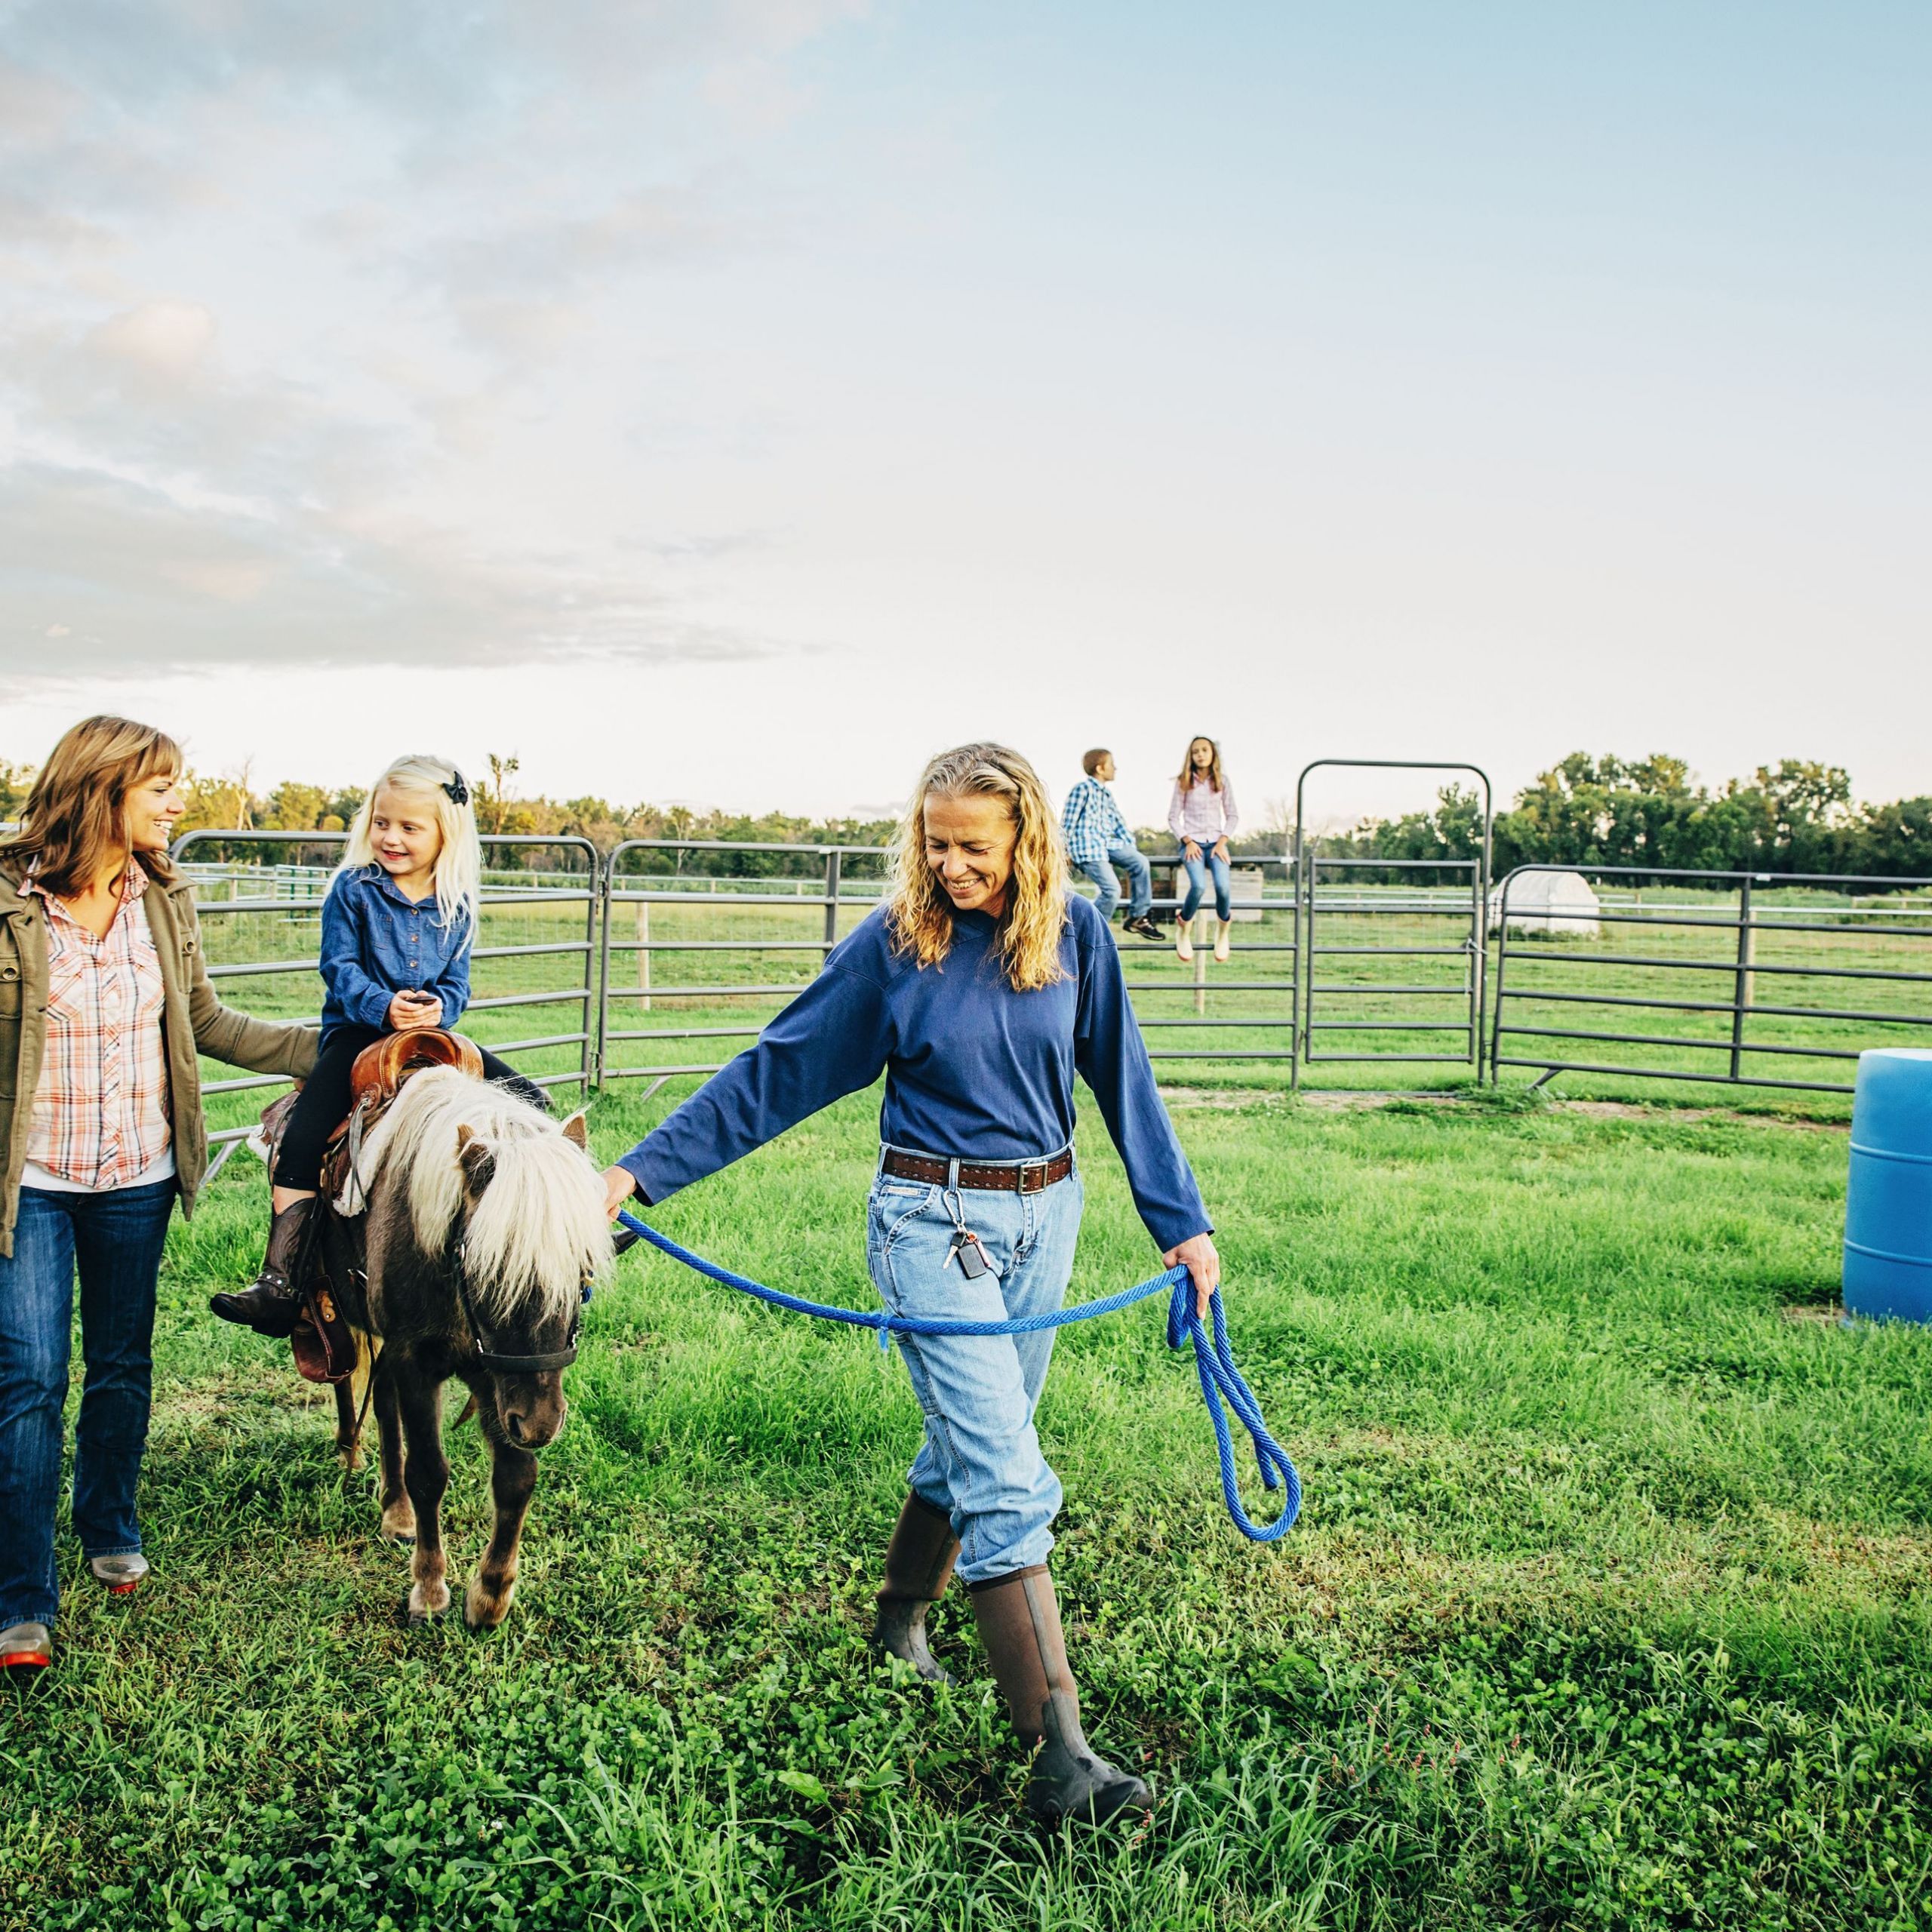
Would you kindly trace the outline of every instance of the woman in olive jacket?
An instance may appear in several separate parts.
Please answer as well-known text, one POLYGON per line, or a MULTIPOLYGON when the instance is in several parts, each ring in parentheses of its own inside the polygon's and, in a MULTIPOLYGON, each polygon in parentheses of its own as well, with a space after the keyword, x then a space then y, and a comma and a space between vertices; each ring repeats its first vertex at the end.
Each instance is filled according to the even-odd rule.
POLYGON ((183 811, 179 748, 159 731, 117 718, 93 717, 63 736, 32 786, 20 833, 0 847, 0 1668, 29 1669, 49 1663, 57 1597, 54 1536, 75 1275, 79 1275, 85 1382, 77 1431, 72 1518, 94 1575, 110 1588, 128 1589, 146 1572, 134 1498, 148 1423, 156 1281, 168 1221, 177 1197, 186 1214, 208 1166, 197 1054, 262 1072, 303 1075, 316 1056, 315 1028, 260 1023, 222 1005, 208 983, 192 893, 166 857, 169 837, 183 811))

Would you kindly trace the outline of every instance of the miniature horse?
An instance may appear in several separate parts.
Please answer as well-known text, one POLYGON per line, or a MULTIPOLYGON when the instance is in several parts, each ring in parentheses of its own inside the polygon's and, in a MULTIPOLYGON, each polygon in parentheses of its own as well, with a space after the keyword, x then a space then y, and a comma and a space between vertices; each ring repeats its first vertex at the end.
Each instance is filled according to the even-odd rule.
POLYGON ((409 1621, 419 1624, 445 1611, 450 1602, 440 1518, 450 1470, 441 1441, 441 1385, 453 1376, 466 1383, 492 1457, 493 1535, 463 1605, 471 1628, 494 1628, 507 1614, 514 1588, 521 1531, 537 1478, 536 1452, 558 1435, 567 1412, 560 1372, 574 1357, 580 1308, 613 1252, 600 1180, 587 1155, 581 1115, 563 1126, 496 1086, 451 1067, 416 1072, 369 1134, 356 1164, 367 1181, 363 1254, 357 1254, 355 1225, 332 1213, 321 1217, 324 1267, 339 1285, 365 1277, 363 1295, 344 1295, 347 1310, 380 1341, 371 1397, 380 1429, 383 1532, 401 1541, 414 1538, 409 1621))

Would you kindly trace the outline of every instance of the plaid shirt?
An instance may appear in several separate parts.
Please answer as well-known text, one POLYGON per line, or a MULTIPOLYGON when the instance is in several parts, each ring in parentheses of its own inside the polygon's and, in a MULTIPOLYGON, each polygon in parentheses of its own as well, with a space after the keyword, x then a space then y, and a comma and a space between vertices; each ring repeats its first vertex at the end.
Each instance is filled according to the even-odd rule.
POLYGON ((99 940, 72 916, 61 903, 30 879, 23 889, 41 897, 45 906, 48 968, 45 1048, 30 1117, 27 1160, 60 1179, 91 1191, 125 1186, 158 1162, 171 1148, 171 1133, 163 1021, 166 989, 142 897, 149 883, 144 866, 130 865, 112 922, 99 940))
POLYGON ((1133 836, 1108 786, 1089 776, 1075 784, 1068 795, 1063 811, 1062 829, 1070 859, 1077 866, 1105 861, 1110 846, 1134 844, 1133 836))

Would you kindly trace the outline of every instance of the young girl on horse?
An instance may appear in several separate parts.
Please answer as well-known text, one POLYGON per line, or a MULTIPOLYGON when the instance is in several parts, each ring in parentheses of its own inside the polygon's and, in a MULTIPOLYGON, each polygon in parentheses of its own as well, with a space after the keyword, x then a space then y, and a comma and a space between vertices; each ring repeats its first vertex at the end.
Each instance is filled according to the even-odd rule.
MULTIPOLYGON (((460 771, 442 758, 412 754, 395 761, 381 775, 357 816, 322 908, 320 969, 326 989, 319 1055, 284 1131, 273 1174, 273 1217, 264 1264, 250 1289, 211 1297, 215 1314, 274 1337, 291 1333, 301 1303, 293 1274, 300 1238, 319 1186, 326 1143, 351 1109, 351 1070, 358 1054, 387 1032, 455 1026, 469 1001, 469 961, 477 921, 481 853, 468 788, 460 771)), ((501 1059, 483 1051, 485 1073, 542 1106, 542 1091, 501 1059)))

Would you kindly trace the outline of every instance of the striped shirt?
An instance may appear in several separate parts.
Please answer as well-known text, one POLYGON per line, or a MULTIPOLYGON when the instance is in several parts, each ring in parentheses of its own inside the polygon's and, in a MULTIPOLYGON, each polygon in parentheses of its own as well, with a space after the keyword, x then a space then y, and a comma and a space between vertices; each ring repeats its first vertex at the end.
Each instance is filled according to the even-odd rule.
POLYGON ((1069 857, 1076 866, 1104 862, 1112 846, 1134 844, 1133 836, 1108 786, 1089 776, 1076 783, 1069 792, 1063 811, 1062 828, 1069 857))
POLYGON ((130 864, 113 920, 99 939, 32 879, 23 889, 42 897, 46 912, 48 974, 45 1045, 29 1121, 25 1179, 28 1185, 96 1192, 163 1180, 173 1171, 170 1103, 163 1029, 165 987, 142 897, 149 884, 144 866, 130 864))
POLYGON ((1168 820, 1170 830, 1177 839, 1192 839, 1205 848, 1223 837, 1233 838, 1238 828, 1238 816, 1231 783, 1224 778, 1223 789, 1217 792, 1204 780, 1184 790, 1177 781, 1173 792, 1168 820))

